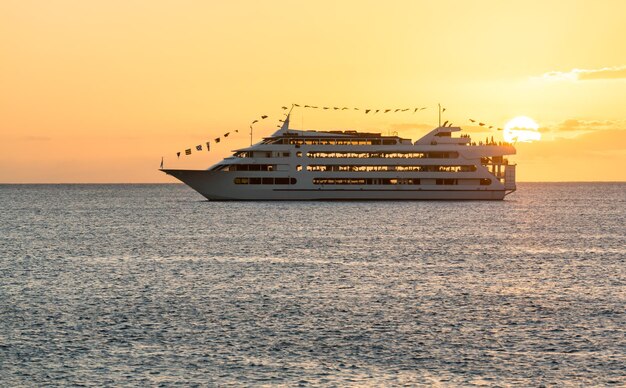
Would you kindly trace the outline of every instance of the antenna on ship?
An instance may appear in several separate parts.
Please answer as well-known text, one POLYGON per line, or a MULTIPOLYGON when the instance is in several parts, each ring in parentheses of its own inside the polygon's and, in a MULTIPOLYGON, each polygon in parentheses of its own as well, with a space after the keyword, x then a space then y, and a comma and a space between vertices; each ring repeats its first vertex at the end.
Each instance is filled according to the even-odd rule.
POLYGON ((441 127, 441 118, 443 111, 444 113, 446 109, 444 106, 443 110, 440 103, 438 104, 439 112, 439 127, 441 127))
POLYGON ((438 126, 441 127, 441 105, 439 102, 438 107, 439 118, 438 123, 439 123, 438 126))

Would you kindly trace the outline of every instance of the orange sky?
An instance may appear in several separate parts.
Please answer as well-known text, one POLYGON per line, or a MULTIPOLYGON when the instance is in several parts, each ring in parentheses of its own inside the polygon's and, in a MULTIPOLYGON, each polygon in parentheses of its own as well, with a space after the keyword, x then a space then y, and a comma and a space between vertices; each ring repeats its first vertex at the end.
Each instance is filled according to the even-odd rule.
POLYGON ((356 112, 294 111, 292 128, 398 131, 401 136, 416 139, 437 123, 437 102, 447 107, 445 119, 465 128, 478 140, 493 133, 482 133, 467 120, 472 117, 499 126, 517 115, 531 116, 540 124, 543 141, 517 145, 518 181, 626 181, 626 53, 626 2, 622 1, 259 1, 56 1, 4 0, 0 2, 0 183, 52 182, 175 182, 157 170, 162 155, 167 167, 204 168, 228 155, 232 149, 249 144, 248 124, 263 113, 271 117, 255 129, 255 139, 273 133, 282 105, 301 104, 379 108, 432 107, 422 112, 371 116, 356 112), (176 152, 239 129, 210 152, 176 159, 176 152))

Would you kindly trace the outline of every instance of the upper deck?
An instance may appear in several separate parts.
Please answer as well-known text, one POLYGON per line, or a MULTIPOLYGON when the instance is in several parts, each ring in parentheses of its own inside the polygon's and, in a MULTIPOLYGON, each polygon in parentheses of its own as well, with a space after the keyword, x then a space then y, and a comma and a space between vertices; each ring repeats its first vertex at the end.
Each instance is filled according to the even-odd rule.
POLYGON ((251 146, 235 150, 235 156, 247 154, 256 151, 286 151, 293 148, 309 151, 327 152, 336 151, 348 151, 364 153, 372 153, 372 157, 376 157, 376 153, 396 151, 400 153, 421 152, 426 154, 434 152, 452 152, 463 155, 466 159, 477 159, 485 157, 494 157, 516 154, 513 144, 491 140, 473 142, 469 135, 452 136, 456 132, 460 132, 462 128, 441 126, 434 129, 422 137, 415 141, 397 136, 385 136, 380 133, 364 132, 358 132, 353 130, 335 131, 297 130, 288 128, 289 120, 287 119, 282 127, 271 136, 263 138, 261 142, 251 146))

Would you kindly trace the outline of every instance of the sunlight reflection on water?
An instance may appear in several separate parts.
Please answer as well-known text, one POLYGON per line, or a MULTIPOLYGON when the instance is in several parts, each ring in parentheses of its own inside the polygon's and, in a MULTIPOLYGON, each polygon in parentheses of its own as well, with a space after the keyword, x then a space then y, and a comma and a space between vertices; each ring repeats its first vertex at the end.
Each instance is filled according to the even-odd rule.
POLYGON ((0 186, 0 296, 0 381, 9 386, 72 384, 115 385, 161 384, 410 385, 531 385, 565 383, 577 385, 624 385, 626 278, 626 184, 520 184, 519 190, 502 202, 206 202, 182 185, 38 186, 0 186))

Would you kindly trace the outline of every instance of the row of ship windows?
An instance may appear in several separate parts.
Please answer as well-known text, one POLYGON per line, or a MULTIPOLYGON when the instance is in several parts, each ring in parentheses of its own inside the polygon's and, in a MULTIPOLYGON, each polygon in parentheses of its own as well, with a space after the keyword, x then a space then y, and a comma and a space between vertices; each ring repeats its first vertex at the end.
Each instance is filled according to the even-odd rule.
POLYGON ((391 158, 395 159, 402 158, 458 158, 458 152, 332 152, 312 151, 307 153, 307 157, 312 158, 391 158))
POLYGON ((395 145, 399 141, 396 139, 328 139, 324 138, 318 139, 303 139, 283 138, 278 139, 269 139, 263 142, 266 144, 278 144, 301 145, 395 145))
POLYGON ((254 177, 248 178, 235 178, 234 181, 235 184, 252 184, 275 185, 293 185, 297 183, 297 180, 294 178, 273 178, 275 177, 259 178, 254 177))
POLYGON ((403 165, 399 166, 389 165, 383 165, 379 166, 371 165, 310 165, 306 167, 307 171, 325 171, 334 172, 338 171, 357 172, 386 171, 409 172, 473 172, 477 170, 476 166, 472 165, 452 165, 448 166, 436 165, 417 165, 409 166, 403 165))
MULTIPOLYGON (((476 166, 472 165, 400 165, 398 166, 392 165, 309 165, 305 167, 307 171, 326 171, 333 172, 337 171, 356 172, 385 171, 412 172, 473 172, 477 170, 476 166)), ((221 166, 216 170, 225 171, 274 171, 278 169, 284 170, 288 170, 288 165, 252 164, 236 164, 221 166)), ((303 169, 301 165, 297 165, 295 170, 300 171, 303 169)))
MULTIPOLYGON (((458 152, 333 152, 311 151, 306 153, 306 156, 310 158, 391 158, 395 159, 402 158, 408 158, 412 159, 417 158, 458 158, 458 152)), ((291 156, 291 152, 251 151, 242 151, 234 154, 235 157, 244 158, 259 157, 264 158, 287 157, 291 156)), ((295 153, 297 157, 302 157, 302 152, 299 151, 295 153)))
MULTIPOLYGON (((421 185, 421 180, 417 178, 313 178, 313 184, 330 185, 421 185)), ((457 185, 461 183, 470 183, 464 181, 470 181, 474 183, 478 180, 475 179, 471 180, 447 179, 435 179, 435 185, 457 185)), ((480 185, 491 185, 491 179, 480 179, 479 181, 480 185)))
MULTIPOLYGON (((418 178, 314 178, 312 182, 318 185, 420 185, 422 181, 418 178)), ((233 179, 235 184, 270 185, 293 185, 297 183, 296 178, 259 178, 251 177, 249 178, 241 177, 233 179)), ((435 185, 459 185, 459 179, 435 179, 435 185)), ((491 179, 480 179, 480 185, 491 185, 491 179)), ((473 182, 477 180, 470 180, 473 182)))

